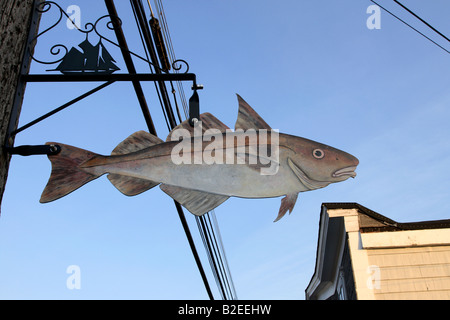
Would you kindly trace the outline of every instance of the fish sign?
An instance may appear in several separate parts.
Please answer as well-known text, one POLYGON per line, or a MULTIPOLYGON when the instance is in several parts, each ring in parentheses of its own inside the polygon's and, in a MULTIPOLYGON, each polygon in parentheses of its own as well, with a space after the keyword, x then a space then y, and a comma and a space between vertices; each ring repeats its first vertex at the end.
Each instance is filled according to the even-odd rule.
POLYGON ((202 113, 197 124, 193 127, 186 121, 174 128, 165 141, 145 131, 136 132, 119 144, 108 157, 67 145, 51 142, 46 144, 60 146, 61 150, 59 154, 49 156, 52 166, 51 176, 39 202, 45 203, 61 198, 89 182, 105 174, 113 185, 126 196, 135 196, 158 185, 162 190, 193 214, 200 216, 220 205, 230 197, 253 198, 283 197, 276 221, 283 217, 287 211, 291 212, 296 202, 298 193, 318 189, 356 176, 355 170, 359 162, 354 156, 329 146, 303 138, 274 131, 238 94, 239 109, 234 131, 230 129, 210 113, 202 113))

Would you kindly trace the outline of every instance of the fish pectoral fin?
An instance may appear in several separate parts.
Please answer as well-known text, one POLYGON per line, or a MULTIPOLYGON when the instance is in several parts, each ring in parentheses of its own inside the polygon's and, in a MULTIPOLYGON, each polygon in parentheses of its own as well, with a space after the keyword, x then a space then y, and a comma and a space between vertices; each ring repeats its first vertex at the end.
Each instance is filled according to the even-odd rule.
POLYGON ((278 215, 274 222, 276 222, 282 218, 286 213, 289 209, 289 213, 291 213, 294 207, 298 197, 298 193, 291 193, 293 194, 288 194, 281 200, 281 204, 278 215))
POLYGON ((130 153, 145 149, 154 145, 159 144, 163 142, 160 138, 145 131, 139 131, 134 133, 127 138, 123 141, 112 151, 111 155, 121 155, 130 153))
POLYGON ((134 196, 146 191, 158 185, 159 182, 131 177, 117 174, 109 174, 107 177, 110 181, 119 191, 125 195, 130 196, 134 196))
POLYGON ((229 198, 229 196, 219 195, 206 192, 189 189, 180 187, 161 184, 160 188, 167 194, 179 203, 194 215, 200 216, 215 208, 221 204, 229 198))

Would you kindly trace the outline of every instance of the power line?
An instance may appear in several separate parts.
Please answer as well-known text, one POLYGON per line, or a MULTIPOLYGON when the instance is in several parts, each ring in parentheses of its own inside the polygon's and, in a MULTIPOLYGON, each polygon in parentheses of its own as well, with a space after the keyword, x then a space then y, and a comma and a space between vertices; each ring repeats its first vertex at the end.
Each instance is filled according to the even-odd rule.
MULTIPOLYGON (((200 217, 196 217, 197 226, 203 242, 211 268, 215 280, 222 298, 226 300, 233 299, 237 299, 236 291, 234 285, 226 256, 217 221, 213 210, 200 217), (212 215, 213 221, 210 220, 212 215)), ((161 0, 154 0, 155 6, 155 11, 150 8, 152 16, 156 13, 159 23, 170 63, 173 64, 176 58, 162 2, 161 0)), ((177 84, 179 96, 184 110, 185 118, 188 118, 189 109, 187 101, 184 93, 184 89, 181 82, 178 81, 177 84)), ((175 90, 172 84, 172 91, 174 94, 174 99, 176 104, 175 90)), ((179 112, 177 103, 177 111, 180 118, 179 112)), ((173 72, 178 72, 175 67, 173 72)))
MULTIPOLYGON (((156 73, 167 72, 170 67, 176 60, 170 35, 161 1, 155 0, 156 10, 159 20, 154 17, 154 12, 149 2, 151 17, 150 22, 145 16, 142 0, 130 0, 142 43, 146 52, 147 59, 151 71, 156 73), (149 21, 151 26, 151 33, 148 23, 149 21)), ((204 244, 214 277, 218 285, 219 291, 223 299, 233 299, 236 297, 234 288, 224 254, 223 245, 219 237, 220 233, 216 236, 215 229, 218 229, 218 225, 214 226, 211 222, 208 213, 198 219, 197 222, 202 239, 204 244)), ((169 131, 177 125, 172 105, 164 82, 158 82, 158 86, 155 86, 169 131)), ((199 258, 183 212, 181 206, 175 202, 184 229, 209 296, 212 301, 213 296, 210 290, 208 282, 199 258)), ((181 82, 177 82, 179 90, 179 95, 186 115, 188 111, 188 107, 181 82)), ((176 92, 172 82, 171 84, 172 94, 179 120, 182 121, 178 106, 176 92)), ((179 71, 174 68, 175 73, 179 71)))
POLYGON ((446 49, 430 38, 400 18, 373 0, 368 0, 375 4, 394 17, 419 34, 437 46, 449 54, 450 54, 450 51, 446 49))
POLYGON ((226 287, 223 281, 221 281, 223 274, 218 263, 217 252, 213 243, 209 229, 205 222, 205 215, 198 217, 196 217, 196 221, 205 247, 207 250, 209 263, 211 264, 212 268, 213 275, 216 281, 218 288, 223 300, 226 296, 226 287))
MULTIPOLYGON (((149 55, 156 74, 160 74, 161 70, 159 67, 157 56, 155 51, 149 26, 146 18, 142 1, 138 0, 130 0, 136 22, 140 31, 141 38, 145 50, 149 51, 145 54, 149 55)), ((184 230, 190 247, 204 284, 205 288, 210 299, 214 300, 209 284, 191 234, 182 207, 178 202, 174 201, 174 203, 184 230)), ((157 93, 159 88, 161 106, 168 122, 169 130, 174 128, 176 126, 176 122, 167 92, 167 89, 163 81, 158 81, 157 93)), ((114 0, 105 0, 111 4, 114 0)), ((113 12, 112 16, 117 16, 117 12, 113 12)), ((152 71, 151 65, 149 64, 152 71)))
MULTIPOLYGON (((155 0, 155 7, 157 8, 156 12, 159 20, 161 24, 161 28, 163 32, 163 37, 166 44, 166 49, 167 47, 170 63, 171 65, 177 60, 175 54, 170 34, 168 27, 167 20, 165 16, 164 9, 161 1, 155 0)), ((180 97, 185 116, 186 118, 188 114, 188 104, 185 95, 183 86, 181 82, 177 81, 178 92, 180 97)), ((174 72, 178 73, 179 71, 175 69, 174 72)), ((151 8, 151 12, 153 12, 151 8)), ((150 2, 149 5, 150 7, 150 2)))
POLYGON ((214 211, 210 211, 209 213, 199 217, 196 217, 196 221, 205 247, 207 250, 208 259, 212 267, 212 271, 223 300, 236 300, 237 296, 228 263, 226 257, 219 229, 214 211), (210 220, 212 215, 213 221, 210 220))
POLYGON ((394 0, 394 2, 395 2, 411 14, 422 22, 439 35, 445 39, 449 42, 450 42, 450 39, 436 29, 427 22, 412 11, 397 0, 394 0))
MULTIPOLYGON (((166 71, 168 71, 175 60, 175 57, 172 43, 168 29, 167 23, 164 14, 162 3, 158 6, 158 3, 155 2, 157 9, 158 19, 155 18, 149 0, 147 0, 150 10, 152 18, 150 21, 152 27, 152 31, 154 32, 154 37, 159 39, 159 45, 163 52, 158 54, 163 57, 164 63, 166 71), (155 36, 156 32, 158 36, 155 36)), ((172 82, 170 82, 175 107, 179 121, 182 122, 182 119, 179 108, 175 89, 172 82)), ((183 104, 184 111, 186 110, 187 104, 183 104)), ((177 82, 179 89, 181 82, 177 82)), ((179 97, 183 100, 183 95, 179 97)), ((175 72, 179 72, 176 69, 175 72)))
MULTIPOLYGON (((144 32, 138 22, 138 19, 136 9, 133 5, 132 7, 133 13, 138 29, 139 34, 141 41, 148 63, 151 73, 154 73, 153 69, 153 65, 150 62, 149 52, 145 43, 143 32, 144 32)), ((155 81, 154 84, 161 107, 163 104, 162 99, 157 85, 155 81)), ((163 114, 166 124, 166 125, 170 132, 170 127, 165 110, 162 107, 163 114)))
MULTIPOLYGON (((225 251, 223 249, 223 254, 222 252, 224 262, 225 264, 224 266, 226 270, 226 274, 230 275, 229 276, 230 287, 231 293, 231 297, 234 299, 238 299, 236 291, 233 280, 231 276, 231 273, 225 251)), ((221 235, 216 216, 214 210, 213 210, 211 215, 213 219, 213 223, 217 231, 217 235, 219 242, 219 248, 225 249, 223 244, 221 235)))

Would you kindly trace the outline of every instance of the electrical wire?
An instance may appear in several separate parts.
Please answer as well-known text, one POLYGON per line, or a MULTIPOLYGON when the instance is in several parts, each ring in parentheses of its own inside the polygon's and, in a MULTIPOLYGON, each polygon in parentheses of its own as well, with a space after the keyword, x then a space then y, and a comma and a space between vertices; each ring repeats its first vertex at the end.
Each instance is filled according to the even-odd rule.
MULTIPOLYGON (((135 19, 142 45, 143 48, 147 59, 150 70, 152 74, 154 73, 153 69, 153 65, 150 63, 150 59, 147 47, 145 44, 144 36, 143 35, 143 31, 138 21, 137 15, 136 8, 132 5, 133 14, 135 19)), ((162 106, 163 104, 160 92, 156 82, 154 82, 155 90, 156 90, 160 105, 162 106)), ((167 115, 164 109, 165 108, 162 108, 163 114, 168 130, 170 131, 170 126, 168 120, 167 115)))
POLYGON ((200 217, 196 217, 196 221, 199 228, 202 240, 207 251, 208 259, 212 267, 212 272, 223 300, 233 300, 237 299, 236 293, 228 265, 223 248, 223 244, 220 237, 220 232, 217 232, 218 225, 211 222, 211 216, 215 219, 215 214, 213 210, 208 213, 200 217), (216 237, 215 233, 218 233, 216 237), (216 227, 216 232, 214 230, 216 227), (219 239, 219 242, 216 240, 219 239))
POLYGON ((368 0, 370 1, 378 6, 395 18, 400 21, 407 26, 425 38, 443 50, 449 54, 450 54, 450 51, 446 49, 442 46, 424 34, 406 22, 376 2, 377 1, 372 0, 368 0))
POLYGON ((205 216, 212 229, 215 228, 217 232, 212 234, 214 241, 216 244, 218 259, 220 263, 220 268, 222 277, 224 280, 225 285, 226 283, 227 297, 229 299, 237 299, 236 292, 234 287, 234 283, 231 277, 231 273, 229 269, 228 261, 227 261, 225 253, 223 244, 217 222, 215 213, 214 211, 205 216), (215 220, 214 224, 210 221, 212 216, 215 220))
MULTIPOLYGON (((231 274, 227 275, 226 273, 229 268, 224 262, 223 255, 224 249, 220 247, 221 239, 217 240, 214 227, 207 213, 198 221, 199 229, 204 244, 214 277, 218 286, 222 299, 234 299, 235 295, 235 289, 231 287, 229 279, 231 274)), ((154 43, 155 39, 151 34, 143 7, 142 0, 130 0, 138 27, 142 42, 146 51, 146 55, 151 58, 152 63, 149 62, 149 66, 153 74, 153 63, 156 73, 162 73, 158 66, 157 55, 154 49, 154 43)), ((165 83, 159 82, 158 88, 155 83, 160 103, 170 132, 176 125, 176 122, 171 102, 167 94, 167 89, 165 83)), ((156 2, 155 10, 158 16, 163 37, 164 46, 168 49, 168 58, 172 65, 176 60, 174 51, 162 5, 162 2, 156 2)), ((201 266, 201 262, 196 253, 195 246, 190 236, 189 230, 183 214, 180 214, 187 236, 189 232, 188 238, 210 298, 214 299, 201 266)), ((186 116, 188 107, 181 82, 178 82, 179 93, 186 116)), ((178 117, 181 123, 181 115, 178 106, 175 88, 171 82, 173 97, 177 111, 178 117)), ((152 20, 154 17, 154 12, 148 0, 152 20)), ((176 73, 179 71, 174 68, 176 73)))
MULTIPOLYGON (((210 263, 211 269, 222 299, 227 300, 232 300, 237 299, 237 295, 226 256, 217 220, 213 210, 200 217, 196 217, 197 226, 204 246, 207 254, 208 262, 210 263), (211 221, 211 215, 213 219, 211 221)), ((162 2, 161 0, 154 0, 155 8, 155 12, 151 7, 149 0, 148 2, 152 16, 156 13, 157 18, 160 24, 165 45, 171 65, 176 61, 176 58, 162 2)), ((189 109, 183 86, 181 82, 177 81, 178 94, 184 111, 185 118, 188 118, 189 109)), ((171 83, 178 114, 181 122, 181 116, 179 112, 173 84, 171 83)), ((174 72, 180 72, 175 68, 174 72)))
MULTIPOLYGON (((229 268, 228 260, 225 252, 224 249, 222 253, 224 261, 224 265, 226 269, 226 274, 230 275, 229 276, 230 286, 232 299, 238 299, 236 291, 234 284, 234 282, 231 276, 231 272, 229 268)), ((219 248, 225 249, 224 248, 224 247, 218 223, 214 210, 210 212, 213 219, 213 223, 215 228, 216 231, 217 229, 217 234, 219 241, 219 248)))
MULTIPOLYGON (((174 62, 176 60, 170 35, 168 28, 167 22, 164 14, 164 10, 161 1, 159 4, 155 2, 156 9, 158 18, 157 19, 159 23, 162 33, 163 40, 165 45, 165 47, 168 53, 168 58, 171 66, 174 62)), ((179 121, 182 122, 182 120, 180 112, 175 89, 172 81, 170 82, 172 89, 173 99, 175 103, 175 106, 177 113, 179 121)), ((180 95, 180 99, 182 100, 183 109, 186 111, 187 107, 187 103, 184 101, 183 103, 183 95, 180 95)), ((150 10, 152 18, 155 18, 152 7, 151 8, 150 0, 147 0, 150 10)), ((185 91, 180 86, 181 82, 177 80, 177 85, 180 91, 185 91)), ((178 69, 174 71, 178 74, 178 69)))
POLYGON ((196 217, 196 220, 205 248, 207 248, 207 253, 208 259, 212 267, 212 272, 223 300, 236 300, 237 296, 236 292, 227 261, 220 233, 214 211, 210 211, 209 213, 200 217, 196 217), (212 216, 213 218, 214 224, 211 220, 212 216))
MULTIPOLYGON (((151 34, 148 24, 148 21, 145 16, 144 7, 141 0, 130 0, 130 3, 133 9, 133 12, 136 23, 140 31, 141 40, 146 51, 147 56, 150 56, 152 63, 148 60, 151 72, 153 73, 152 65, 155 67, 155 73, 161 73, 160 69, 158 69, 158 64, 157 57, 155 52, 151 34)), ((181 206, 180 204, 174 201, 181 222, 198 268, 207 292, 210 299, 214 301, 214 297, 211 291, 209 284, 191 234, 181 206)), ((175 127, 176 123, 170 103, 165 84, 162 80, 158 82, 159 88, 156 87, 158 93, 158 88, 159 90, 160 103, 166 118, 166 123, 168 126, 169 131, 175 127)))
POLYGON ((208 260, 211 266, 211 268, 215 280, 222 298, 224 300, 226 299, 226 295, 224 283, 221 280, 221 276, 219 273, 219 268, 217 262, 216 264, 217 258, 213 254, 213 246, 208 228, 205 223, 205 215, 200 217, 196 217, 196 221, 202 238, 203 243, 207 252, 208 260))
MULTIPOLYGON (((168 51, 169 59, 171 66, 177 60, 175 54, 170 34, 168 27, 167 20, 165 16, 163 5, 161 1, 155 0, 155 4, 157 16, 158 20, 159 20, 163 36, 167 51, 168 51)), ((187 117, 189 110, 188 104, 186 98, 184 91, 184 88, 181 81, 177 81, 177 85, 179 96, 180 97, 185 116, 187 117)), ((175 69, 174 68, 174 72, 177 73, 180 71, 175 69)))
POLYGON ((450 42, 450 39, 443 34, 423 19, 416 14, 411 10, 397 0, 394 0, 394 3, 395 2, 411 14, 418 19, 432 30, 439 35, 449 42, 450 42))

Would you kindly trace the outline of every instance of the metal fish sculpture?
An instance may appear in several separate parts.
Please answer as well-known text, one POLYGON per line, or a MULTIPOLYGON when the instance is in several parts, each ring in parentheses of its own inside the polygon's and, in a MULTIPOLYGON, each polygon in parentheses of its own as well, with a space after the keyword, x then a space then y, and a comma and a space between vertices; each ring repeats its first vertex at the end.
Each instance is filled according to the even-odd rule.
POLYGON ((61 150, 58 154, 49 156, 52 166, 51 176, 39 202, 44 203, 59 199, 89 182, 107 173, 111 183, 125 195, 134 196, 159 185, 163 191, 195 215, 202 215, 218 206, 230 197, 255 198, 283 197, 276 221, 293 210, 299 192, 314 190, 356 176, 355 170, 359 162, 354 156, 329 146, 303 138, 281 133, 271 128, 238 94, 239 110, 234 132, 211 114, 205 113, 200 115, 200 126, 191 127, 187 121, 183 122, 171 132, 165 142, 159 138, 145 131, 136 132, 118 145, 108 157, 67 145, 51 142, 47 145, 59 145, 61 150))

